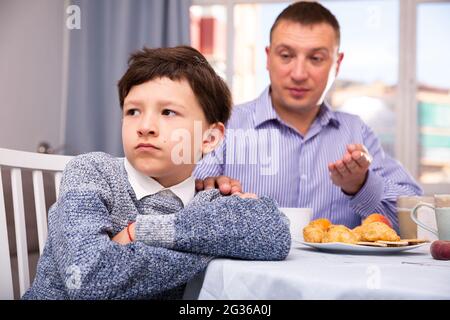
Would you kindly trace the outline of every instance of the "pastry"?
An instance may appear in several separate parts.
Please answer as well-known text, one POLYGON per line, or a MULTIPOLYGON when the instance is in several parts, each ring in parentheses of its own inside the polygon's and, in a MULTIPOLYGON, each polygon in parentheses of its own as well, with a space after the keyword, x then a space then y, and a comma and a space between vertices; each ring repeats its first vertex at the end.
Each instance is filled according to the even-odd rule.
POLYGON ((351 243, 355 243, 358 241, 358 237, 354 234, 352 230, 343 225, 333 225, 329 227, 322 240, 322 242, 336 242, 351 243))
POLYGON ((313 226, 321 228, 324 231, 326 231, 332 224, 328 219, 324 218, 320 218, 315 220, 314 220, 309 223, 309 226, 313 226))
POLYGON ((359 241, 376 241, 380 240, 389 241, 399 241, 400 238, 395 231, 384 223, 380 222, 374 222, 362 225, 362 239, 359 241))
POLYGON ((323 218, 319 218, 310 222, 303 230, 303 237, 306 242, 322 243, 323 236, 324 236, 328 229, 332 224, 328 219, 323 218))
MULTIPOLYGON (((356 243, 361 242, 361 244, 379 241, 398 242, 400 238, 395 231, 386 222, 381 219, 382 215, 378 214, 373 214, 363 221, 362 225, 356 227, 352 230, 343 225, 333 225, 328 219, 322 218, 311 221, 303 230, 303 237, 306 242, 321 243, 337 242, 350 243, 356 243)), ((382 244, 378 243, 379 246, 388 245, 388 243, 382 244)), ((400 243, 394 243, 396 245, 400 245, 400 243)), ((389 243, 389 245, 395 245, 393 244, 389 243)))
POLYGON ((362 235, 363 231, 363 227, 362 226, 358 226, 353 229, 352 230, 354 234, 357 238, 358 240, 356 241, 364 241, 363 234, 362 235))
POLYGON ((317 226, 311 225, 307 225, 303 230, 303 235, 304 241, 309 242, 317 243, 321 243, 324 235, 326 232, 321 228, 317 226))

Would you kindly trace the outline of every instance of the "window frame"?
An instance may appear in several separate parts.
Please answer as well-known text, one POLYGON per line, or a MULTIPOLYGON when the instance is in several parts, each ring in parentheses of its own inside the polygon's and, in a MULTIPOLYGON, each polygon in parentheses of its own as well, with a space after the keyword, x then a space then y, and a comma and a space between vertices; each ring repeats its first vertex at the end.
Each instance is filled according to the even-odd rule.
MULTIPOLYGON (((417 72, 416 68, 417 60, 417 9, 420 4, 429 3, 450 3, 450 0, 401 0, 399 10, 400 14, 399 21, 400 25, 399 32, 401 36, 399 39, 399 77, 397 94, 396 117, 397 121, 396 142, 396 159, 398 159, 417 181, 419 181, 420 157, 418 139, 419 126, 418 121, 418 106, 416 97, 417 93, 417 72)), ((450 183, 437 183, 433 184, 425 183, 420 183, 425 193, 429 195, 436 194, 450 193, 450 183)))
MULTIPOLYGON (((417 9, 420 4, 427 3, 450 3, 450 0, 399 0, 399 46, 398 59, 399 63, 398 68, 398 82, 395 112, 397 124, 395 134, 395 157, 409 172, 419 182, 420 158, 418 140, 418 134, 419 127, 418 122, 417 101, 416 97, 417 91, 417 75, 416 71, 417 55, 416 47, 417 39, 417 9)), ((192 0, 191 5, 198 5, 202 6, 213 5, 225 5, 227 14, 226 65, 226 71, 227 83, 232 89, 233 85, 234 61, 234 5, 239 4, 274 3, 291 2, 295 1, 281 0, 192 0)), ((425 194, 450 193, 450 183, 440 183, 436 184, 420 183, 423 189, 425 194)), ((345 0, 326 0, 320 2, 343 1, 345 0)))

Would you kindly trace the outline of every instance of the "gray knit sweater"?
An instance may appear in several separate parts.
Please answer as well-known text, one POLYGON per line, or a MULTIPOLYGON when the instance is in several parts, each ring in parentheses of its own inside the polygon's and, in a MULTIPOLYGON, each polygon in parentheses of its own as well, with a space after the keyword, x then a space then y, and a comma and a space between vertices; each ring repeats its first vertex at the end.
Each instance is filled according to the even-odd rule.
POLYGON ((290 246, 290 237, 287 219, 278 209, 273 200, 264 197, 259 199, 243 199, 237 196, 222 197, 217 190, 199 192, 185 208, 179 199, 162 192, 137 200, 129 181, 122 160, 103 153, 91 153, 76 157, 67 166, 62 179, 59 199, 49 210, 49 233, 45 248, 38 264, 36 277, 31 287, 24 295, 23 299, 117 299, 180 298, 185 284, 205 268, 213 257, 230 257, 254 260, 282 260, 287 256, 290 246), (136 241, 127 245, 119 245, 110 238, 126 227, 129 221, 136 221, 136 241))

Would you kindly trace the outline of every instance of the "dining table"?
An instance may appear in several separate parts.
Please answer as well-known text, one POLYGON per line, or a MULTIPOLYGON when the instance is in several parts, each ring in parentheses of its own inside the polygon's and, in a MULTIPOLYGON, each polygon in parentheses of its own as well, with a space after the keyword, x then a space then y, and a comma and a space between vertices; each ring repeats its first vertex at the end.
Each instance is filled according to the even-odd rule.
POLYGON ((255 261, 221 258, 212 260, 204 273, 192 280, 186 287, 184 298, 189 299, 211 300, 215 299, 226 300, 298 300, 302 299, 326 300, 349 299, 367 300, 378 299, 450 299, 450 261, 436 260, 430 255, 430 242, 404 251, 394 250, 388 251, 369 249, 355 250, 349 246, 349 250, 318 249, 297 241, 292 243, 290 251, 286 259, 281 261, 255 261))

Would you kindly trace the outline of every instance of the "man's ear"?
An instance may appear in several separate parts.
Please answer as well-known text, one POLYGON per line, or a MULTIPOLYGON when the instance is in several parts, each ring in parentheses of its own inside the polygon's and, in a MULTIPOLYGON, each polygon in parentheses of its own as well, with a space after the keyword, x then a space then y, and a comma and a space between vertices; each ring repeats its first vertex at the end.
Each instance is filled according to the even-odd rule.
POLYGON ((269 70, 269 58, 270 50, 270 46, 266 46, 265 48, 266 56, 266 69, 269 70))
POLYGON ((212 151, 219 145, 222 140, 224 136, 225 131, 225 127, 223 123, 219 122, 218 122, 209 126, 209 127, 205 132, 203 135, 202 144, 202 154, 206 154, 212 151))
POLYGON ((337 77, 337 76, 339 72, 342 61, 344 57, 344 53, 340 52, 342 53, 338 53, 338 56, 336 66, 336 72, 335 76, 337 77))

